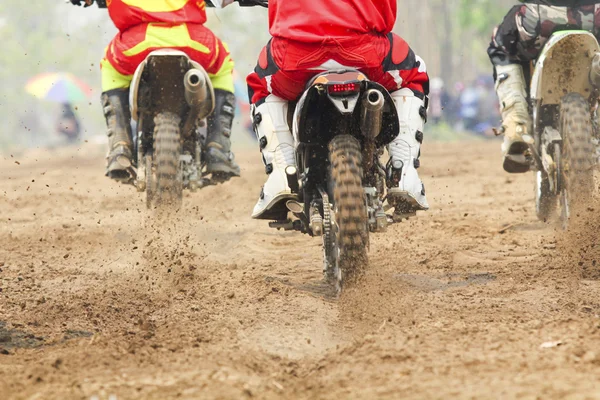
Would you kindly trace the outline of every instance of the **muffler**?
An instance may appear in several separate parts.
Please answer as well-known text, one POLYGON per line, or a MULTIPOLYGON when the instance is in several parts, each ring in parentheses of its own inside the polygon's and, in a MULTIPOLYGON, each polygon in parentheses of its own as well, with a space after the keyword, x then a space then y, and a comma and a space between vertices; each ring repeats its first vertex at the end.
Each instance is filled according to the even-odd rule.
POLYGON ((382 127, 382 122, 384 102, 383 94, 378 89, 370 89, 365 94, 362 101, 361 130, 364 135, 369 139, 373 139, 377 137, 381 131, 382 127))
POLYGON ((185 98, 187 103, 191 107, 197 106, 201 104, 207 99, 208 95, 207 84, 205 76, 200 70, 195 69, 191 69, 185 74, 184 78, 185 98))
POLYGON ((190 108, 190 111, 186 120, 183 131, 184 135, 188 135, 194 128, 197 120, 205 117, 212 112, 213 105, 210 96, 210 89, 206 74, 197 69, 191 69, 184 75, 184 81, 185 99, 190 108))

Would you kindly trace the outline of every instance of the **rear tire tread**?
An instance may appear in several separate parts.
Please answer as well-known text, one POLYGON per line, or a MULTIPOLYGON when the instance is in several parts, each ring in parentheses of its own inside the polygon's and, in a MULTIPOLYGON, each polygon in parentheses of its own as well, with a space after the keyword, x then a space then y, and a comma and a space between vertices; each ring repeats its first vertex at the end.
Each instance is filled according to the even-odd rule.
POLYGON ((360 277, 364 272, 368 259, 367 255, 368 241, 368 222, 364 191, 362 183, 363 172, 362 153, 360 143, 354 137, 347 135, 341 135, 334 138, 329 145, 333 199, 336 211, 335 218, 338 226, 337 241, 340 251, 339 267, 342 273, 342 282, 352 281, 360 277))
POLYGON ((154 160, 156 175, 156 193, 154 197, 156 207, 171 206, 179 207, 182 200, 182 185, 180 173, 180 157, 181 149, 180 126, 180 117, 172 113, 160 113, 154 119, 155 124, 154 135, 154 160))
POLYGON ((560 131, 563 141, 562 157, 565 187, 571 207, 578 207, 588 202, 591 198, 593 190, 593 168, 594 162, 593 158, 594 152, 592 141, 593 129, 589 104, 587 100, 579 93, 570 93, 562 98, 560 110, 560 131))

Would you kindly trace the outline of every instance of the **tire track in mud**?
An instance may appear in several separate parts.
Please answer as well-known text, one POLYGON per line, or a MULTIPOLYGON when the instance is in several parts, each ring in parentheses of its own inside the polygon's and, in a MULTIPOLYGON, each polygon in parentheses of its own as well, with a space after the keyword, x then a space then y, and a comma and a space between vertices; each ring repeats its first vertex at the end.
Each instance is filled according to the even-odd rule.
POLYGON ((170 221, 152 221, 140 195, 130 188, 113 184, 103 178, 101 152, 67 150, 62 154, 34 154, 20 160, 5 159, 0 170, 0 289, 0 347, 10 354, 0 356, 0 391, 12 399, 108 397, 111 393, 121 398, 398 398, 488 397, 596 397, 600 369, 599 284, 593 273, 581 276, 580 254, 589 254, 583 266, 594 272, 592 252, 582 253, 582 241, 556 237, 553 227, 535 222, 531 176, 506 176, 501 172, 496 143, 429 144, 422 164, 433 210, 392 228, 384 235, 373 235, 370 268, 364 282, 335 299, 320 275, 322 250, 319 241, 293 233, 270 231, 264 223, 247 218, 264 176, 253 152, 239 152, 244 178, 186 196, 183 209, 170 221), (15 330, 39 339, 32 348, 24 346, 15 330), (561 346, 540 350, 541 343, 560 340, 561 346))

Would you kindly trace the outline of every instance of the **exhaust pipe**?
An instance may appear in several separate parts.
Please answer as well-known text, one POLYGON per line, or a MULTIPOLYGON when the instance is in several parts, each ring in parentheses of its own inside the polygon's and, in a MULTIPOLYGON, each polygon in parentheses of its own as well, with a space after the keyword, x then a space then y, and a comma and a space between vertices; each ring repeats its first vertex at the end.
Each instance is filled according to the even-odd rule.
POLYGON ((207 86, 207 82, 205 80, 205 75, 200 71, 196 69, 191 69, 185 74, 184 78, 185 98, 189 106, 193 108, 195 106, 199 105, 205 101, 208 96, 207 86))
POLYGON ((382 128, 382 122, 384 102, 383 94, 378 89, 371 89, 366 92, 362 102, 363 103, 361 121, 361 131, 368 139, 375 139, 379 134, 382 128))
POLYGON ((184 135, 188 135, 193 130, 197 120, 206 116, 201 114, 209 114, 213 109, 206 111, 206 101, 209 100, 209 89, 206 80, 206 75, 201 71, 197 69, 190 69, 184 76, 185 99, 191 109, 184 125, 183 131, 184 135))

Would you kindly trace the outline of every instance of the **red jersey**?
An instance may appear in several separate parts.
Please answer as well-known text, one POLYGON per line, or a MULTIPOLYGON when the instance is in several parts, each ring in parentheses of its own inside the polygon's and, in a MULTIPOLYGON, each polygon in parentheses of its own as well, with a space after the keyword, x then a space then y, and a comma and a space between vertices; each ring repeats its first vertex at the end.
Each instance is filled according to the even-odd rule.
POLYGON ((122 32, 134 26, 145 23, 158 22, 173 24, 188 23, 203 24, 207 21, 205 9, 206 5, 204 0, 107 0, 108 11, 111 18, 118 30, 122 32))
POLYGON ((323 0, 319 1, 309 0, 269 0, 269 20, 270 32, 272 36, 304 42, 320 42, 327 38, 348 38, 359 35, 371 34, 376 35, 386 35, 392 31, 395 23, 397 12, 396 0, 323 0))

